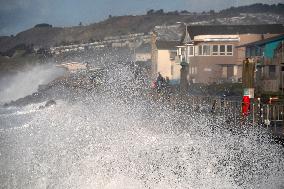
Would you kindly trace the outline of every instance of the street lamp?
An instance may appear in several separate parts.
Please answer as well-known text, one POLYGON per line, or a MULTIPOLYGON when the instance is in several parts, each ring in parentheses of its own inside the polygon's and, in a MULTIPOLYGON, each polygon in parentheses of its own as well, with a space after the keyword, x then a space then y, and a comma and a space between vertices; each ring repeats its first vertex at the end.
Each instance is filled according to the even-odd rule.
POLYGON ((188 54, 190 49, 189 49, 188 45, 190 45, 192 41, 188 33, 188 27, 187 23, 183 22, 176 22, 177 24, 181 24, 185 25, 185 60, 181 59, 181 66, 185 66, 187 65, 189 60, 188 59, 188 54))

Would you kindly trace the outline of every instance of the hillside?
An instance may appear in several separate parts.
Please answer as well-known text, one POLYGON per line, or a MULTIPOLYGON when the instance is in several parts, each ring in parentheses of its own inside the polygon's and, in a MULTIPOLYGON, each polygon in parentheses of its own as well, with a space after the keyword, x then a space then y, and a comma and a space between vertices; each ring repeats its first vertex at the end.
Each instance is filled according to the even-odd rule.
POLYGON ((176 23, 177 21, 184 22, 191 24, 266 24, 279 23, 284 24, 284 4, 272 5, 255 4, 255 5, 226 9, 217 13, 213 11, 198 13, 191 13, 186 11, 176 12, 178 11, 165 13, 161 10, 156 11, 152 10, 148 11, 146 15, 109 17, 107 20, 86 26, 66 27, 42 27, 35 27, 19 33, 15 36, 5 37, 0 37, 0 52, 5 52, 19 45, 23 44, 39 48, 47 48, 53 46, 57 46, 66 44, 87 42, 101 40, 107 36, 111 36, 122 35, 132 33, 142 33, 149 32, 157 25, 168 25, 176 23))

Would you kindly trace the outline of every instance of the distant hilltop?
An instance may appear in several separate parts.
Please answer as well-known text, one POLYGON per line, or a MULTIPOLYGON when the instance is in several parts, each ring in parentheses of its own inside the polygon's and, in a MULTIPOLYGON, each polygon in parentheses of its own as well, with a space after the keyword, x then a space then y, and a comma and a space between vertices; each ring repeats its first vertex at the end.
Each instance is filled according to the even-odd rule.
POLYGON ((42 24, 38 24, 33 27, 38 28, 43 28, 43 27, 47 28, 51 28, 52 26, 52 25, 45 23, 40 23, 42 24))
POLYGON ((81 22, 78 26, 70 27, 54 27, 47 23, 36 24, 35 27, 19 33, 15 36, 6 36, 0 37, 0 53, 3 55, 10 50, 15 48, 24 46, 38 48, 48 48, 57 46, 87 43, 103 40, 105 37, 127 35, 133 33, 149 33, 157 25, 172 25, 179 21, 180 22, 185 22, 189 24, 218 24, 216 25, 225 24, 284 24, 284 4, 273 5, 255 4, 254 5, 238 7, 234 7, 216 12, 212 10, 207 12, 195 13, 196 12, 180 11, 164 12, 162 9, 158 10, 150 10, 144 15, 130 16, 113 16, 109 15, 109 18, 104 21, 84 26, 81 22))

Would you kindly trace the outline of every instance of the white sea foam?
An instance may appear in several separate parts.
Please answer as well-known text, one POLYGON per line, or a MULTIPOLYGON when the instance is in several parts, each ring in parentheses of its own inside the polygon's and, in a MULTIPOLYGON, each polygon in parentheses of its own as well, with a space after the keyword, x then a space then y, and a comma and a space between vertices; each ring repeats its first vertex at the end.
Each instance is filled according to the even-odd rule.
POLYGON ((271 142, 268 136, 250 128, 242 127, 247 132, 238 132, 234 133, 222 126, 223 122, 214 121, 210 116, 191 112, 180 112, 161 102, 155 103, 143 97, 144 92, 139 92, 137 85, 129 84, 131 77, 122 79, 119 75, 125 73, 128 69, 120 68, 110 75, 115 76, 111 83, 111 91, 107 85, 94 93, 80 97, 74 102, 62 102, 53 107, 40 110, 35 112, 25 129, 19 129, 8 132, 0 132, 0 178, 1 188, 82 188, 115 189, 123 188, 136 189, 153 188, 157 189, 178 188, 192 188, 196 189, 219 188, 283 188, 284 173, 283 148, 271 142))
POLYGON ((45 64, 43 65, 39 65, 18 73, 4 78, 0 77, 0 104, 3 103, 9 102, 12 100, 16 100, 20 98, 22 98, 33 93, 37 91, 39 85, 46 84, 58 77, 63 75, 65 70, 55 67, 55 65, 49 64, 45 64))

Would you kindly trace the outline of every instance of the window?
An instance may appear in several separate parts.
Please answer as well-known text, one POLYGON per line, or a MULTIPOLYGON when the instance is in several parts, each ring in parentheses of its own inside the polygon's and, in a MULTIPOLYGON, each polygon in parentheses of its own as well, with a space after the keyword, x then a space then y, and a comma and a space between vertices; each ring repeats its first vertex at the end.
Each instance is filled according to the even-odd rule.
MULTIPOLYGON (((215 44, 217 45, 201 45, 197 46, 196 52, 198 50, 197 55, 202 56, 211 56, 209 55, 216 56, 232 56, 233 54, 233 45, 219 45, 215 44)), ((191 52, 191 54, 195 54, 193 53, 195 52, 191 52)), ((192 51, 195 49, 193 48, 192 48, 192 51)))
POLYGON ((198 55, 203 56, 209 56, 211 54, 210 51, 210 45, 199 45, 198 48, 198 55))
POLYGON ((222 69, 222 78, 227 78, 228 67, 227 66, 223 66, 222 69))
POLYGON ((212 55, 218 55, 219 53, 218 54, 219 48, 219 46, 217 45, 213 45, 212 50, 212 55))
POLYGON ((262 56, 261 50, 262 49, 258 47, 256 50, 256 55, 258 56, 262 56))
POLYGON ((188 56, 189 55, 190 56, 194 56, 194 46, 189 46, 188 56))
POLYGON ((234 65, 233 76, 237 76, 238 72, 238 66, 234 65))
POLYGON ((181 54, 182 52, 181 53, 181 48, 178 48, 177 53, 178 57, 179 56, 183 55, 181 54))
POLYGON ((247 48, 244 49, 246 49, 245 54, 246 57, 250 57, 250 51, 248 46, 247 48))
POLYGON ((206 56, 210 55, 210 46, 208 45, 203 45, 203 55, 206 56))
POLYGON ((175 60, 176 55, 176 51, 170 51, 170 60, 175 60))
POLYGON ((194 67, 194 73, 197 74, 197 67, 194 67))
POLYGON ((220 45, 220 55, 225 55, 225 45, 220 45))
POLYGON ((185 56, 186 50, 185 48, 181 48, 181 55, 184 56, 185 56))
POLYGON ((276 70, 276 66, 274 65, 269 65, 269 72, 272 73, 270 72, 275 72, 276 70))
POLYGON ((202 50, 202 46, 200 46, 202 45, 198 46, 198 55, 203 55, 202 50))
POLYGON ((274 65, 269 65, 269 77, 275 77, 276 71, 276 66, 274 65))
POLYGON ((189 69, 189 73, 192 74, 197 74, 197 67, 190 67, 189 69))
POLYGON ((250 47, 250 57, 256 56, 255 55, 255 47, 250 47))
POLYGON ((225 46, 227 47, 226 52, 227 52, 226 55, 233 55, 233 47, 234 46, 230 45, 225 46))
POLYGON ((198 53, 199 49, 199 46, 194 46, 194 55, 196 56, 200 55, 198 54, 199 52, 198 53))

